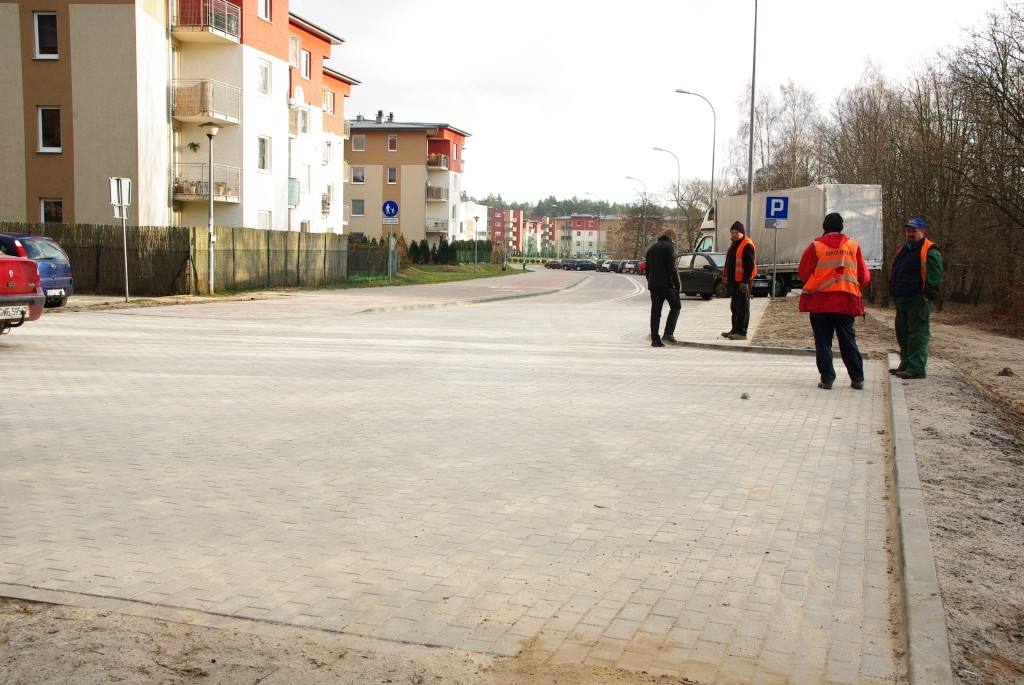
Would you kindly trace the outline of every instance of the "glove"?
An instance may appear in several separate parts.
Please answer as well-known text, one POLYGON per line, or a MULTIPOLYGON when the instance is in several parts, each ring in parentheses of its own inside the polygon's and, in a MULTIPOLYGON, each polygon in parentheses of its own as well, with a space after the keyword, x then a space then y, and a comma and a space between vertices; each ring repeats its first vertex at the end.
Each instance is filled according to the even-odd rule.
POLYGON ((743 282, 739 286, 739 292, 748 297, 749 297, 751 293, 751 284, 743 282))

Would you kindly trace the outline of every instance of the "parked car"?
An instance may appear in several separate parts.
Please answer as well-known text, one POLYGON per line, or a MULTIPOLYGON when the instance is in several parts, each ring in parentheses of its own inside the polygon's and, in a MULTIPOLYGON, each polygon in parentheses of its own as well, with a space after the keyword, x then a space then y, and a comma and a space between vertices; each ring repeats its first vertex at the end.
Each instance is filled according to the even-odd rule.
POLYGON ((626 260, 622 267, 622 273, 637 273, 639 266, 639 260, 626 260))
POLYGON ((646 260, 644 259, 639 262, 638 266, 638 270, 637 272, 643 276, 646 272, 646 260))
POLYGON ((726 257, 726 253, 699 252, 701 253, 684 253, 677 256, 676 265, 680 280, 681 294, 688 296, 699 296, 706 300, 716 297, 726 297, 727 289, 723 279, 723 271, 726 257))
POLYGON ((12 328, 20 327, 24 322, 38 319, 42 314, 44 306, 45 296, 39 283, 38 266, 33 260, 0 254, 0 272, 4 276, 0 281, 0 334, 7 333, 12 328))
POLYGON ((552 259, 545 262, 545 268, 554 269, 562 269, 562 260, 558 259, 552 259))
MULTIPOLYGON (((771 279, 766 273, 758 273, 752 281, 752 290, 751 295, 754 297, 766 297, 770 295, 771 285, 771 279)), ((780 292, 778 296, 784 296, 780 292)))
POLYGON ((45 294, 45 307, 60 307, 65 305, 69 296, 73 294, 73 278, 69 257, 53 239, 47 237, 7 233, 0 233, 0 253, 32 260, 37 264, 39 282, 45 294))
POLYGON ((577 259, 563 259, 561 268, 564 270, 574 270, 577 259))
POLYGON ((574 263, 573 269, 577 271, 590 270, 597 270, 598 266, 596 262, 586 259, 575 260, 575 265, 574 263))
POLYGON ((613 260, 607 259, 601 261, 598 265, 598 271, 603 272, 610 272, 613 264, 613 260))

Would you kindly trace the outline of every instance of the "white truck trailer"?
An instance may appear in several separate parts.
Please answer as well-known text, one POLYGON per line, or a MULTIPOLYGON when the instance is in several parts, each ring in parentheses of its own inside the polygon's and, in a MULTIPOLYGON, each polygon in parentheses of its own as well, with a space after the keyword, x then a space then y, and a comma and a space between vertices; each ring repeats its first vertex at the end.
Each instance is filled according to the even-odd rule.
MULTIPOLYGON (((838 212, 844 218, 844 233, 858 242, 869 269, 880 269, 883 251, 881 185, 861 184, 828 184, 757 193, 753 195, 750 226, 745 231, 755 244, 759 272, 775 282, 775 295, 785 296, 790 290, 801 286, 798 275, 799 261, 804 251, 811 242, 822 234, 822 223, 827 213, 838 212)), ((707 213, 693 251, 699 252, 726 252, 730 243, 729 228, 736 220, 747 225, 747 195, 717 198, 715 214, 707 213)))

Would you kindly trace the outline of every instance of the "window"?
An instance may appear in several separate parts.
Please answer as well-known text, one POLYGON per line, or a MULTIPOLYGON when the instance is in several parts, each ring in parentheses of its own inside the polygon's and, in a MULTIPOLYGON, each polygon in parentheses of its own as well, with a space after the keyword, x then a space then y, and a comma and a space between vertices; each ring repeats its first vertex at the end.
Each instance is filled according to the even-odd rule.
POLYGON ((289 40, 289 65, 293 68, 300 68, 301 52, 301 37, 290 33, 289 40))
POLYGON ((38 138, 39 142, 38 151, 43 152, 61 152, 61 134, 60 107, 37 107, 38 117, 38 138))
POLYGON ((388 184, 397 184, 397 167, 388 167, 388 184))
POLYGON ((257 69, 257 91, 259 95, 269 97, 271 92, 271 66, 269 61, 259 59, 257 69))
POLYGON ((331 161, 332 155, 332 146, 331 141, 324 141, 322 145, 322 164, 327 165, 331 161))
POLYGON ((309 127, 309 110, 306 108, 300 108, 297 112, 297 133, 308 133, 309 127))
POLYGON ((271 20, 271 6, 272 0, 257 0, 257 14, 259 18, 269 21, 271 20))
POLYGON ((393 152, 397 151, 397 134, 389 134, 387 141, 387 149, 389 152, 393 152))
POLYGON ((257 212, 258 224, 258 228, 264 230, 270 230, 272 227, 272 213, 269 211, 261 211, 263 210, 257 212))
POLYGON ((52 199, 42 198, 40 204, 40 214, 42 223, 63 223, 62 200, 58 199, 52 199))
POLYGON ((305 50, 301 50, 301 74, 304 79, 309 80, 311 77, 311 55, 309 51, 305 50))
POLYGON ((334 92, 326 87, 324 87, 322 101, 323 101, 322 108, 326 114, 334 115, 335 97, 334 92))
POLYGON ((361 167, 351 167, 351 182, 354 184, 365 184, 365 168, 360 166, 361 167))
POLYGON ((257 136, 257 168, 262 171, 269 171, 271 167, 271 142, 269 137, 261 136, 257 136))
POLYGON ((351 148, 353 152, 361 151, 365 151, 365 135, 361 134, 353 135, 351 139, 351 148))
POLYGON ((361 199, 352 199, 352 216, 365 216, 365 201, 361 199))
POLYGON ((57 17, 55 13, 45 12, 38 12, 34 14, 35 26, 35 57, 39 59, 58 59, 57 17))

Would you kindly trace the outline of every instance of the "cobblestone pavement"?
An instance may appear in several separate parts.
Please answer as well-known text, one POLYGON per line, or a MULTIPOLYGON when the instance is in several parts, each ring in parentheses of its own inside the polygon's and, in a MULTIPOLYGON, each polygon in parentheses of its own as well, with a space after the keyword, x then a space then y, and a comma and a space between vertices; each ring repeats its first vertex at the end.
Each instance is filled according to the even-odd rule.
MULTIPOLYGON (((62 313, 45 317, 0 340, 8 423, 0 460, 0 595, 126 610, 173 610, 206 625, 243 617, 414 643, 665 673, 708 683, 890 683, 902 677, 890 566, 884 365, 866 361, 866 389, 817 390, 813 357, 740 353, 718 335, 728 327, 728 300, 685 299, 677 337, 702 346, 651 348, 646 337, 647 296, 639 277, 542 271, 508 278, 424 287, 300 293, 265 300, 62 313)), ((766 302, 753 300, 753 330, 766 302)))

